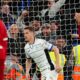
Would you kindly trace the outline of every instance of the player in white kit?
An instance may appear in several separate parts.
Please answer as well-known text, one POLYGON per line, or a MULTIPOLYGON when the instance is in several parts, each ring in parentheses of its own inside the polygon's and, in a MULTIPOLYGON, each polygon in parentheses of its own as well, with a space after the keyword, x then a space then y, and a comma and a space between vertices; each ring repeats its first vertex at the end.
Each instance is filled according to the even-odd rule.
POLYGON ((36 64, 40 70, 42 76, 42 80, 57 80, 56 76, 57 74, 56 73, 61 71, 62 68, 60 67, 59 60, 59 51, 57 47, 53 45, 42 39, 39 39, 35 38, 35 33, 33 28, 31 27, 27 27, 24 29, 24 33, 25 41, 27 41, 27 45, 26 43, 25 48, 26 59, 27 57, 26 62, 26 74, 27 80, 29 80, 30 76, 29 75, 29 71, 31 67, 31 63, 32 65, 31 60, 33 59, 36 64), (46 49, 51 50, 55 52, 56 62, 55 67, 55 71, 56 71, 54 75, 54 73, 52 74, 51 72, 50 65, 47 58, 44 50, 46 49))

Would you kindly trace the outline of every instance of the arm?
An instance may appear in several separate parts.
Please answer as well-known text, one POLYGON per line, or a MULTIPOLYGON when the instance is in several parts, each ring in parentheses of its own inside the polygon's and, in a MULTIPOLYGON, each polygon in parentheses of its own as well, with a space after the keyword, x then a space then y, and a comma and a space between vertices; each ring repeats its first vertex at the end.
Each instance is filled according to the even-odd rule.
POLYGON ((45 48, 46 49, 50 50, 48 51, 53 51, 55 55, 56 61, 56 65, 60 65, 59 59, 60 61, 59 56, 59 49, 57 47, 50 43, 46 41, 45 40, 43 45, 45 48))
POLYGON ((53 3, 53 4, 49 11, 50 15, 52 15, 52 16, 56 14, 64 4, 66 0, 60 0, 55 3, 53 3))
POLYGON ((20 16, 19 16, 16 22, 16 23, 19 27, 20 28, 24 28, 25 27, 24 20, 25 17, 29 15, 28 14, 29 12, 25 10, 23 11, 22 12, 20 16))
POLYGON ((59 56, 59 49, 55 46, 46 41, 45 40, 43 45, 42 45, 44 48, 50 50, 48 51, 53 51, 55 55, 56 61, 55 68, 57 69, 54 69, 58 72, 59 72, 63 69, 60 67, 60 64, 59 59, 60 61, 59 56))
POLYGON ((31 59, 27 59, 26 62, 26 74, 29 73, 32 63, 31 64, 31 59))
POLYGON ((74 33, 76 34, 71 34, 71 38, 79 38, 79 34, 78 34, 74 33))
POLYGON ((53 47, 55 48, 52 48, 52 52, 53 50, 56 58, 56 65, 60 65, 59 59, 60 61, 59 56, 59 49, 57 47, 53 47))
POLYGON ((31 79, 30 78, 29 72, 32 64, 31 61, 31 59, 27 59, 26 62, 26 76, 27 80, 31 79))
POLYGON ((66 0, 60 0, 55 3, 55 7, 56 9, 60 9, 64 4, 66 0))
POLYGON ((24 20, 22 16, 19 16, 16 22, 16 23, 19 27, 25 24, 23 22, 24 20))
POLYGON ((58 60, 60 60, 59 55, 59 49, 57 47, 53 47, 52 50, 53 52, 54 50, 54 54, 56 59, 55 70, 58 72, 60 72, 62 69, 60 65, 60 61, 58 60))

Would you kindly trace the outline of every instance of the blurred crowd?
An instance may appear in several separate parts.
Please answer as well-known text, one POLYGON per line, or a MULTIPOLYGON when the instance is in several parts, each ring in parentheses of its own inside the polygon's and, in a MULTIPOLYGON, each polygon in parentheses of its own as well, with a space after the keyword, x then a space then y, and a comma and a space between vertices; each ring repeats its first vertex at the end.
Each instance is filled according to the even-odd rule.
MULTIPOLYGON (((79 74, 78 78, 76 77, 76 79, 75 78, 74 76, 72 76, 76 64, 77 65, 78 63, 80 69, 80 59, 78 60, 76 60, 80 57, 79 48, 80 48, 79 44, 80 46, 80 1, 78 0, 2 0, 0 3, 0 20, 1 18, 4 22, 6 26, 8 35, 8 50, 7 57, 5 62, 5 66, 6 65, 4 74, 5 76, 5 80, 9 80, 11 77, 14 78, 13 80, 21 80, 26 80, 25 77, 25 69, 26 71, 25 63, 26 59, 24 51, 24 47, 27 42, 25 42, 23 31, 25 27, 29 26, 34 28, 35 34, 37 38, 41 38, 46 40, 51 43, 55 45, 59 48, 60 52, 60 54, 64 54, 67 60, 63 68, 64 76, 64 80, 73 80, 78 80, 79 77, 80 80, 80 71, 79 72, 78 70, 79 74), (75 48, 77 48, 77 51, 75 51, 75 48), (15 76, 16 74, 17 78, 15 79, 15 76), (14 74, 15 73, 15 75, 14 75, 10 75, 10 74, 14 74), (78 55, 79 57, 77 57, 78 55), (16 68, 16 72, 15 70, 16 68)), ((32 78, 35 72, 35 68, 36 66, 33 60, 34 65, 33 63, 30 73, 32 78)), ((33 80, 37 80, 38 79, 34 78, 33 80)), ((41 77, 39 76, 35 75, 37 76, 36 77, 41 77)), ((60 80, 62 80, 61 78, 60 80)))

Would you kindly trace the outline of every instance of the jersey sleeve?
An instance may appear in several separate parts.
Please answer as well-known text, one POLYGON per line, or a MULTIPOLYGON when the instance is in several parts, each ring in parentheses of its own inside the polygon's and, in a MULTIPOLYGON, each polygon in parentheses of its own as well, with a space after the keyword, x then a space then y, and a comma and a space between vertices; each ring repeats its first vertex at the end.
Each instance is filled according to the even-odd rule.
POLYGON ((9 40, 8 39, 7 30, 5 24, 4 25, 3 21, 0 20, 0 32, 1 36, 0 34, 0 40, 5 41, 9 40))
POLYGON ((0 20, 0 44, 3 48, 4 46, 5 51, 7 48, 7 42, 8 38, 7 31, 5 24, 4 25, 3 21, 0 20))
POLYGON ((56 14, 64 4, 66 0, 58 0, 54 5, 54 2, 49 11, 51 15, 50 16, 52 15, 53 17, 53 14, 56 14))
POLYGON ((44 40, 43 46, 50 51, 53 49, 51 48, 57 47, 52 44, 44 40))

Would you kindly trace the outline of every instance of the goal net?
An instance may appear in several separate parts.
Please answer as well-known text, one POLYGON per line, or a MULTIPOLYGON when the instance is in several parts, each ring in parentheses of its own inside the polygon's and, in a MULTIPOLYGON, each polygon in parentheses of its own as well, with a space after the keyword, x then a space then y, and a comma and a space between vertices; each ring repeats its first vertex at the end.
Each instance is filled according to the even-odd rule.
MULTIPOLYGON (((26 43, 24 37, 23 32, 24 28, 29 26, 34 28, 35 34, 37 38, 44 39, 49 42, 58 47, 60 51, 60 55, 62 54, 66 57, 61 57, 60 59, 60 63, 63 68, 62 75, 61 73, 58 77, 58 80, 72 80, 72 74, 74 70, 73 67, 75 65, 73 65, 75 61, 72 61, 73 60, 70 55, 72 55, 71 54, 73 47, 78 45, 79 43, 78 26, 77 20, 75 14, 80 12, 80 1, 78 0, 1 0, 0 3, 0 17, 4 22, 6 26, 8 34, 8 50, 7 57, 5 63, 4 80, 26 80, 26 75, 27 77, 26 70, 26 56, 24 51, 24 47, 26 43), (70 59, 71 57, 71 60, 70 59)), ((41 74, 37 66, 34 61, 33 59, 32 62, 33 63, 30 70, 30 76, 31 80, 41 80, 41 74)), ((56 62, 55 61, 53 54, 49 52, 50 53, 51 63, 52 61, 56 62)), ((77 80, 77 78, 73 78, 73 80, 77 80)))

